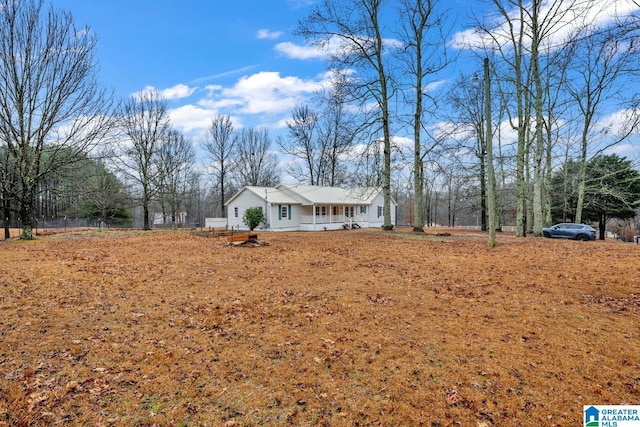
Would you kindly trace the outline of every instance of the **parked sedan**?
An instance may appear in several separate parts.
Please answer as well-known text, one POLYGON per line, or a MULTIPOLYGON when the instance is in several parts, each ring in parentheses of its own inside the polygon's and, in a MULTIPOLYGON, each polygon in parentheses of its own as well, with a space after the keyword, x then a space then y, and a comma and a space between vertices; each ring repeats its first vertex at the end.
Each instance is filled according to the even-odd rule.
POLYGON ((566 223, 560 223, 548 228, 543 228, 543 233, 544 237, 555 238, 561 238, 585 241, 596 239, 596 230, 592 227, 586 224, 566 223))

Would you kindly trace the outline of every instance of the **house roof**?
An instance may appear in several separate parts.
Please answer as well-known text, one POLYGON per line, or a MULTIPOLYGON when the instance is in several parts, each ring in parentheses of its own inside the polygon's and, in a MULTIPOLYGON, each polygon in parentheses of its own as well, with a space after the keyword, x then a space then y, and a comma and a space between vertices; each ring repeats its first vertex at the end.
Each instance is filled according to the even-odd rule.
POLYGON ((380 190, 373 188, 357 188, 345 189, 337 187, 330 187, 306 185, 280 185, 275 187, 299 199, 302 205, 317 204, 351 204, 356 205, 365 204, 369 204, 380 190))
POLYGON ((298 204, 301 202, 289 195, 273 187, 264 187, 246 186, 245 189, 254 193, 259 197, 266 200, 270 203, 279 204, 298 204))
POLYGON ((246 186, 228 200, 226 204, 230 203, 240 194, 244 191, 249 191, 255 194, 256 196, 273 204, 297 204, 306 205, 323 204, 328 205, 333 204, 354 205, 371 204, 373 200, 379 193, 381 189, 370 187, 364 187, 344 189, 337 187, 330 187, 306 185, 287 185, 281 184, 276 187, 266 187, 246 186))

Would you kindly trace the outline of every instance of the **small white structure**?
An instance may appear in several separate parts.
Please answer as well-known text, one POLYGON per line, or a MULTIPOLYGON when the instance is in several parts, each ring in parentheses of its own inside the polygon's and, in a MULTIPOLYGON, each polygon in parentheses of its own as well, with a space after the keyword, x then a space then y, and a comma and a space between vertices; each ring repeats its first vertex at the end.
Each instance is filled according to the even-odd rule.
POLYGON ((226 228, 227 226, 227 218, 205 218, 205 228, 226 228))
MULTIPOLYGON (((336 187, 301 185, 285 185, 281 184, 275 187, 263 187, 245 186, 226 202, 228 228, 248 230, 242 219, 245 211, 249 208, 260 207, 265 214, 265 222, 258 227, 259 229, 279 231, 314 231, 333 230, 345 228, 362 228, 381 227, 383 223, 383 194, 380 188, 358 188, 344 189, 336 187)), ((395 225, 396 203, 392 199, 391 204, 392 225, 395 225)))

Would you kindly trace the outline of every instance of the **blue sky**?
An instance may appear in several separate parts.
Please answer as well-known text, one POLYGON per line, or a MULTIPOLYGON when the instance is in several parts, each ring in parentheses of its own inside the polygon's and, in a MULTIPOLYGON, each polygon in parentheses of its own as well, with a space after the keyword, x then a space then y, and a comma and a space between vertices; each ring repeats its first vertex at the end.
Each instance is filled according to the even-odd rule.
POLYGON ((216 112, 230 112, 235 121, 243 126, 265 126, 277 129, 295 104, 319 88, 325 69, 321 57, 299 58, 302 40, 291 35, 298 21, 309 13, 310 7, 305 0, 248 0, 226 1, 200 0, 112 0, 104 1, 82 0, 50 0, 54 7, 70 11, 78 25, 88 25, 99 37, 97 56, 100 66, 100 80, 106 86, 115 90, 117 96, 124 96, 151 87, 163 92, 171 110, 172 123, 189 134, 198 134, 216 112))
MULTIPOLYGON (((321 56, 292 33, 299 21, 310 13, 314 0, 93 0, 48 0, 56 8, 70 11, 79 26, 88 25, 98 36, 97 58, 100 65, 100 81, 120 98, 148 88, 158 89, 169 103, 171 123, 197 142, 206 130, 213 116, 219 113, 230 114, 237 126, 264 126, 274 133, 282 132, 293 107, 304 102, 319 88, 326 77, 326 67, 321 56)), ((455 26, 451 37, 452 45, 461 45, 475 37, 468 29, 473 16, 479 13, 484 2, 468 0, 455 1, 445 5, 451 10, 446 16, 455 26)), ((481 63, 471 55, 457 60, 457 68, 480 69, 481 63)), ((614 2, 630 5, 632 0, 599 0, 599 5, 614 2)))

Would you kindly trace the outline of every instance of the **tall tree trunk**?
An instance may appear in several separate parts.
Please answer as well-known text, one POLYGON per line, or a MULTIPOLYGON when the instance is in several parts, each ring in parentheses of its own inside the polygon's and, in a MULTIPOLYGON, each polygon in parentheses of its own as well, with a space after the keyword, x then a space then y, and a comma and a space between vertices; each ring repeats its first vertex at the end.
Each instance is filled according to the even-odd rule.
POLYGON ((481 212, 481 230, 486 232, 487 228, 487 204, 488 206, 487 199, 488 195, 487 188, 487 175, 486 170, 487 158, 486 154, 487 148, 485 147, 486 139, 484 144, 483 142, 481 149, 480 162, 480 178, 481 212))
POLYGON ((548 124, 546 152, 545 169, 544 196, 545 194, 544 215, 544 226, 551 226, 553 221, 552 214, 552 142, 552 137, 551 120, 548 124))
POLYGON ((588 143, 587 141, 588 137, 588 125, 585 125, 583 130, 581 146, 581 151, 579 167, 578 185, 576 210, 575 211, 575 223, 582 223, 582 214, 586 184, 587 151, 588 143))
POLYGON ((10 225, 11 215, 10 202, 9 195, 7 191, 3 189, 3 198, 2 196, 3 204, 3 212, 4 234, 4 239, 10 239, 11 235, 10 234, 10 225))
POLYGON ((143 184, 143 198, 142 202, 143 212, 143 230, 147 231, 151 229, 150 225, 149 212, 149 206, 150 202, 149 191, 147 185, 143 184))
POLYGON ((489 64, 489 59, 485 58, 484 62, 485 100, 486 137, 485 137, 487 157, 487 167, 488 181, 486 211, 488 214, 489 240, 489 246, 493 248, 496 244, 495 228, 496 230, 496 202, 495 191, 496 187, 495 180, 495 175, 493 162, 492 123, 491 98, 491 86, 489 64))
POLYGON ((421 153, 420 144, 416 141, 415 145, 414 162, 414 203, 413 208, 414 212, 413 231, 418 232, 424 232, 424 189, 423 185, 424 179, 423 164, 421 158, 421 153))
POLYGON ((599 239, 601 240, 605 240, 606 229, 606 225, 607 219, 606 214, 601 214, 599 218, 599 239))
POLYGON ((20 200, 21 200, 20 207, 20 218, 22 222, 22 230, 20 238, 24 240, 31 240, 34 238, 33 233, 33 229, 35 226, 34 207, 35 195, 35 187, 27 185, 23 180, 23 185, 20 200))
POLYGON ((149 204, 146 200, 144 203, 143 201, 143 230, 147 231, 151 230, 149 216, 149 204))
POLYGON ((225 175, 224 168, 220 168, 222 169, 221 177, 220 178, 221 192, 220 190, 221 199, 220 208, 222 213, 221 217, 226 219, 227 215, 225 205, 226 200, 225 197, 225 175))
POLYGON ((541 237, 544 217, 543 212, 543 161, 544 147, 543 126, 544 122, 543 111, 543 91, 540 67, 539 47, 540 39, 540 29, 538 19, 538 13, 540 8, 540 4, 539 0, 534 0, 531 7, 532 11, 531 26, 532 35, 531 52, 531 62, 532 76, 534 84, 534 108, 536 121, 535 126, 534 148, 533 199, 533 221, 532 228, 534 236, 541 237))
MULTIPOLYGON (((383 183, 383 230, 392 230, 393 226, 391 216, 391 138, 390 125, 387 83, 387 78, 383 71, 380 71, 380 78, 382 105, 382 121, 384 145, 383 154, 384 152, 383 183)), ((382 59, 382 50, 380 50, 379 68, 383 70, 382 59)))

